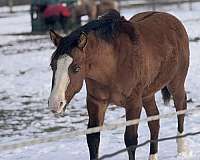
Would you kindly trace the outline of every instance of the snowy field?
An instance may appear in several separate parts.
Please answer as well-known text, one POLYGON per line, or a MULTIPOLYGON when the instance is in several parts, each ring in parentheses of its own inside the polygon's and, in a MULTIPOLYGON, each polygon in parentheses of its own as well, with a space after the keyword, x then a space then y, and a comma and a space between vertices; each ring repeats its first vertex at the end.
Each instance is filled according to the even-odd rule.
MULTIPOLYGON (((0 9, 1 14, 0 19, 0 111, 0 145, 43 136, 56 135, 62 135, 63 133, 86 128, 88 119, 85 101, 86 92, 84 86, 80 93, 73 99, 69 106, 65 117, 61 118, 56 118, 50 112, 47 106, 47 99, 49 95, 51 80, 51 71, 49 65, 51 54, 55 49, 49 39, 49 35, 20 35, 19 33, 31 32, 30 17, 29 12, 17 12, 11 15, 7 13, 5 8, 0 9)), ((192 99, 193 103, 188 103, 188 108, 195 108, 200 106, 200 98, 199 94, 200 88, 200 41, 197 40, 200 38, 200 3, 194 3, 192 12, 188 9, 188 5, 183 5, 179 8, 176 6, 161 7, 157 10, 168 12, 178 17, 184 24, 191 40, 190 44, 191 56, 191 62, 187 78, 186 87, 188 95, 188 99, 192 99)), ((70 138, 59 142, 37 145, 0 153, 0 160, 85 160, 89 158, 86 140, 85 136, 70 138)), ((158 155, 160 160, 200 160, 200 135, 186 138, 191 152, 190 156, 183 158, 176 155, 176 141, 174 140, 163 142, 159 144, 159 153, 158 155)), ((123 140, 124 127, 111 131, 104 131, 101 136, 100 155, 102 155, 114 152, 125 147, 123 140)), ((176 136, 177 119, 175 117, 161 120, 160 138, 172 136, 176 136)), ((112 123, 118 121, 125 121, 124 116, 124 111, 121 107, 110 106, 106 114, 106 124, 112 123)), ((200 130, 200 117, 197 115, 186 115, 185 131, 186 133, 200 130)), ((169 113, 175 111, 172 102, 170 106, 164 106, 159 92, 157 95, 157 103, 161 114, 169 113)), ((139 143, 146 141, 149 137, 149 131, 146 123, 141 123, 139 129, 139 143)), ((128 18, 139 12, 149 10, 149 8, 137 8, 122 10, 122 15, 128 18)), ((143 160, 147 159, 149 150, 149 145, 147 145, 137 150, 137 160, 143 160)), ((110 159, 114 160, 128 160, 127 153, 123 153, 110 159)), ((142 117, 146 117, 143 111, 142 117)), ((27 5, 24 9, 26 11, 27 5)))

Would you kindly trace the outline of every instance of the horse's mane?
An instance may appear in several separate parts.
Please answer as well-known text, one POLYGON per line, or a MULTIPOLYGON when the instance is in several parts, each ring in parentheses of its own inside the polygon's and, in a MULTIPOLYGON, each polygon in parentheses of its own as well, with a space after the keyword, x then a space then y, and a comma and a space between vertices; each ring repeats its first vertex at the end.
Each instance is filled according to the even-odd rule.
POLYGON ((95 34, 97 38, 100 38, 108 42, 108 43, 113 41, 114 39, 118 37, 120 33, 124 33, 127 34, 132 41, 135 41, 136 37, 136 36, 133 25, 123 17, 121 17, 120 13, 115 10, 111 10, 97 19, 90 22, 85 25, 80 27, 74 31, 72 32, 67 36, 61 39, 60 43, 55 53, 52 57, 53 58, 57 57, 64 54, 70 54, 72 49, 78 45, 78 43, 81 33, 89 34, 90 32, 94 31, 95 34))

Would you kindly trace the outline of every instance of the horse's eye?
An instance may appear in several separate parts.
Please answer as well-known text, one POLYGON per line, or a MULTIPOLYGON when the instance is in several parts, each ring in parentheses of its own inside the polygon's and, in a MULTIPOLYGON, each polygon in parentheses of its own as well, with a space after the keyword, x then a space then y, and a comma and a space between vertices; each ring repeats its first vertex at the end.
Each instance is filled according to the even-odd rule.
POLYGON ((80 71, 80 66, 78 65, 74 65, 73 68, 73 73, 76 73, 80 71))

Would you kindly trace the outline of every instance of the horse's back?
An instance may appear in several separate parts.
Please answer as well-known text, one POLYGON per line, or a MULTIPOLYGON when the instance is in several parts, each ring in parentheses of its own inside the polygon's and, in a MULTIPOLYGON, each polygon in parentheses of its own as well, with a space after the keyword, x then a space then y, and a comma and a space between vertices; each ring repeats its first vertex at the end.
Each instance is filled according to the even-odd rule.
POLYGON ((188 48, 188 36, 184 27, 180 20, 179 20, 174 16, 170 14, 162 12, 158 12, 148 11, 150 12, 145 12, 137 14, 130 19, 130 21, 134 26, 138 32, 140 37, 142 37, 144 41, 148 39, 148 43, 153 42, 151 43, 155 45, 164 43, 164 41, 169 41, 173 46, 174 44, 172 43, 184 43, 188 48))
MULTIPOLYGON (((162 12, 158 12, 148 11, 150 12, 145 12, 137 14, 134 16, 129 20, 139 32, 140 35, 144 35, 145 37, 152 36, 154 39, 159 37, 162 38, 167 35, 167 36, 172 37, 171 33, 180 36, 179 39, 187 41, 184 43, 188 43, 188 37, 184 27, 180 20, 179 20, 174 16, 170 14, 162 12), (160 33, 163 33, 161 36, 160 33)), ((174 37, 172 38, 176 38, 178 37, 174 37)))
POLYGON ((170 14, 161 12, 155 12, 149 11, 151 12, 146 12, 140 13, 134 16, 130 19, 130 21, 134 26, 140 37, 144 47, 148 48, 149 52, 153 52, 152 54, 155 56, 162 56, 160 57, 171 56, 167 54, 173 54, 174 57, 176 53, 178 57, 186 60, 181 62, 185 63, 189 63, 189 41, 187 33, 182 23, 174 16, 170 14))
POLYGON ((134 16, 130 19, 130 21, 135 23, 138 22, 142 21, 143 20, 156 13, 158 12, 150 11, 149 12, 145 12, 139 13, 134 16))

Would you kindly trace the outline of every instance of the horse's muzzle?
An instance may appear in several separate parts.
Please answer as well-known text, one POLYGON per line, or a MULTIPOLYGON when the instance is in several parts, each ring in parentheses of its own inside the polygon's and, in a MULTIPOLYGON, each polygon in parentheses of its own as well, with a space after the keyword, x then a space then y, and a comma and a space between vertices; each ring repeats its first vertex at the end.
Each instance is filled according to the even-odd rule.
POLYGON ((50 109, 52 112, 53 113, 56 115, 63 115, 65 111, 67 105, 65 101, 61 101, 60 99, 53 99, 52 101, 52 99, 48 101, 48 105, 50 109))

